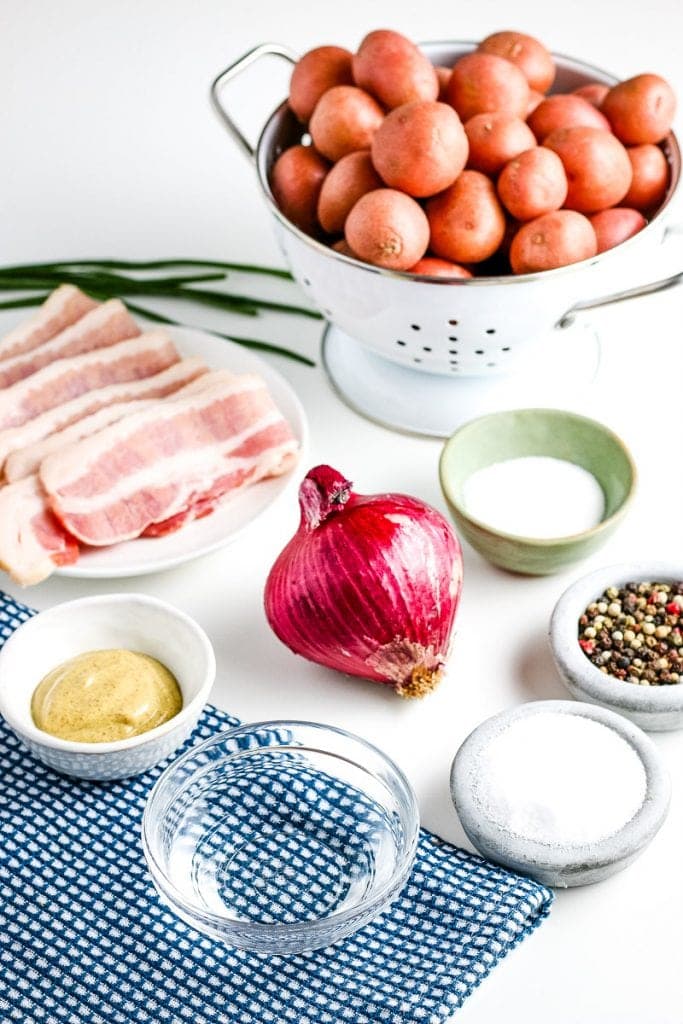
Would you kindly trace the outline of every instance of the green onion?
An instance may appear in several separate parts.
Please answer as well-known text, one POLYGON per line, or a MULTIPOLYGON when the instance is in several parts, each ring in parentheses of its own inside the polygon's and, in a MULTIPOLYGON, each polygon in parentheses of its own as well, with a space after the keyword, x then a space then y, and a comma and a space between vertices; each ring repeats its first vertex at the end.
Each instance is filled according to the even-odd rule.
POLYGON ((48 298, 48 293, 44 294, 32 296, 23 296, 22 298, 0 302, 0 310, 11 309, 26 308, 40 306, 48 298))
POLYGON ((291 274, 283 269, 258 265, 195 259, 171 259, 147 261, 99 260, 83 260, 61 261, 53 263, 19 265, 2 268, 9 272, 31 270, 58 270, 66 268, 102 268, 132 270, 153 270, 169 268, 197 267, 224 270, 222 271, 272 276, 287 280, 292 280, 291 274))
MULTIPOLYGON (((288 357, 311 367, 316 365, 314 361, 303 355, 274 344, 255 339, 246 338, 225 333, 211 329, 201 328, 209 333, 249 348, 270 352, 288 357)), ((153 322, 182 327, 190 326, 174 319, 145 308, 141 307, 136 304, 128 303, 128 310, 153 322)))
MULTIPOLYGON (((0 302, 0 309, 28 308, 40 305, 58 284, 71 283, 98 300, 120 297, 177 299, 254 317, 264 310, 321 319, 320 314, 312 309, 295 304, 202 287, 207 284, 224 281, 230 272, 267 275, 292 280, 289 273, 278 268, 198 259, 168 259, 145 261, 104 260, 82 260, 0 266, 0 292, 29 292, 33 294, 0 302), (154 272, 175 269, 182 271, 189 268, 208 272, 202 273, 188 273, 166 276, 154 272), (148 272, 143 276, 131 276, 120 271, 148 272)), ((282 355, 309 365, 316 365, 303 355, 271 343, 213 331, 209 332, 249 347, 282 355)), ((182 326, 180 322, 129 303, 131 310, 158 322, 182 326)))

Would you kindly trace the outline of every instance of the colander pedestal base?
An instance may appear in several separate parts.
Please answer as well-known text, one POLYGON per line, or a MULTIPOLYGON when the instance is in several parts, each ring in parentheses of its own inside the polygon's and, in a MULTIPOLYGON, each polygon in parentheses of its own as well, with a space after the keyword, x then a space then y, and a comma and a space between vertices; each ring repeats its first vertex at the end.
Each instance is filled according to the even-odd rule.
POLYGON ((391 429, 424 436, 447 437, 460 425, 477 416, 500 410, 537 406, 584 410, 590 401, 590 386, 597 375, 600 349, 598 336, 590 326, 578 323, 563 331, 554 331, 547 344, 540 343, 535 360, 523 369, 510 376, 453 377, 417 371, 382 358, 332 324, 328 325, 323 337, 322 352, 323 363, 332 386, 342 400, 362 416, 391 429))

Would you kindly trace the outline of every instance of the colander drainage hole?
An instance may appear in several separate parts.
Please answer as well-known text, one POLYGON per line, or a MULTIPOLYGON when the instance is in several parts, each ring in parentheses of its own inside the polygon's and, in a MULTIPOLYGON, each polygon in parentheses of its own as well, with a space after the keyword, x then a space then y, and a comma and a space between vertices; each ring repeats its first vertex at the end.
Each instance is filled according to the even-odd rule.
POLYGON ((484 354, 484 350, 475 350, 475 354, 479 355, 483 355, 484 354))
POLYGON ((416 363, 421 363, 422 361, 423 360, 419 357, 414 357, 413 361, 416 363))
POLYGON ((452 349, 449 350, 449 355, 454 355, 454 356, 458 355, 458 350, 452 349))
POLYGON ((449 321, 448 319, 448 324, 454 326, 458 325, 459 321, 455 319, 450 319, 449 321))
POLYGON ((501 351, 505 352, 509 352, 510 351, 510 347, 508 346, 501 348, 501 351))
POLYGON ((417 331, 421 330, 421 326, 416 324, 411 324, 411 326, 412 330, 417 331))
POLYGON ((488 364, 487 362, 487 367, 493 368, 497 365, 496 364, 495 362, 489 362, 488 364))
POLYGON ((397 340, 396 343, 399 346, 405 346, 406 344, 406 342, 402 340, 397 340))
POLYGON ((486 329, 486 333, 490 335, 497 333, 495 332, 497 331, 493 328, 488 328, 490 329, 486 329))
POLYGON ((426 352, 432 352, 432 347, 428 346, 423 346, 423 351, 426 352))
POLYGON ((306 277, 304 277, 303 280, 304 285, 309 286, 311 285, 311 281, 306 277))
POLYGON ((453 342, 457 342, 458 341, 458 337, 454 336, 449 336, 448 340, 453 342))

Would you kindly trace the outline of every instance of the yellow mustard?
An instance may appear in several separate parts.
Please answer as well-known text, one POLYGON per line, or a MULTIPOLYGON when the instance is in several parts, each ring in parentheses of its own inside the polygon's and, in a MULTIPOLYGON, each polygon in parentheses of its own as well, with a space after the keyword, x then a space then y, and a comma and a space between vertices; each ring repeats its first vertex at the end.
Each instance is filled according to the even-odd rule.
POLYGON ((124 649, 107 649, 85 652, 59 665, 45 676, 34 691, 31 704, 32 717, 37 727, 56 737, 74 741, 92 743, 117 741, 142 734, 166 722, 182 709, 182 697, 176 678, 162 663, 149 655, 124 649))

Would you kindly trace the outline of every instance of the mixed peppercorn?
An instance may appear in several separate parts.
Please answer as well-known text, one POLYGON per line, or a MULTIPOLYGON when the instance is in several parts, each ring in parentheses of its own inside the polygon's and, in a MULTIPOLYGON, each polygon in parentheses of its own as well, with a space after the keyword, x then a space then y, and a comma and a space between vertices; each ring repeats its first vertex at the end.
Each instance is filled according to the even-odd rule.
POLYGON ((683 582, 670 583, 630 582, 621 587, 609 587, 598 600, 591 603, 579 620, 579 644, 587 657, 601 672, 633 684, 646 685, 663 685, 683 683, 683 582))

